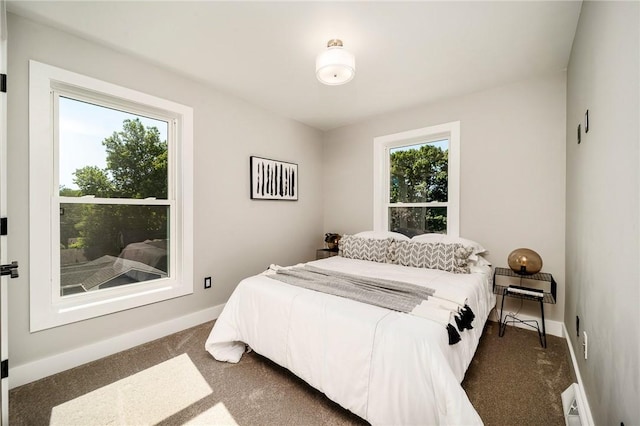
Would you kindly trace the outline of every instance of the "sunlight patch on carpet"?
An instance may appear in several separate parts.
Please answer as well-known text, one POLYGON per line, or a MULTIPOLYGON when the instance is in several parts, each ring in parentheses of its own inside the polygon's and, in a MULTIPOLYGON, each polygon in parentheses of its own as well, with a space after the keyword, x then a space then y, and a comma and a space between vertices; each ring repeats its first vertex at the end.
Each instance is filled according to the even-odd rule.
POLYGON ((57 406, 52 409, 50 425, 75 425, 150 425, 158 423, 212 393, 212 390, 186 353, 176 357, 57 406))
POLYGON ((213 425, 220 426, 238 426, 238 424, 222 402, 220 402, 186 423, 185 426, 209 426, 213 425))

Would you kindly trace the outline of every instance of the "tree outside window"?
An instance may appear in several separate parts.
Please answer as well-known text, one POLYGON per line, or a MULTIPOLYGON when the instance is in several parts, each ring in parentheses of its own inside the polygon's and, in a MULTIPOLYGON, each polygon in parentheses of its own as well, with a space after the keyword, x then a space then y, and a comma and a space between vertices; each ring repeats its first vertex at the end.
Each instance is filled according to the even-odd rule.
POLYGON ((411 236, 426 233, 446 233, 447 227, 447 206, 437 206, 438 203, 446 203, 448 195, 448 139, 435 142, 409 145, 390 149, 389 154, 390 179, 389 186, 389 230, 411 236))

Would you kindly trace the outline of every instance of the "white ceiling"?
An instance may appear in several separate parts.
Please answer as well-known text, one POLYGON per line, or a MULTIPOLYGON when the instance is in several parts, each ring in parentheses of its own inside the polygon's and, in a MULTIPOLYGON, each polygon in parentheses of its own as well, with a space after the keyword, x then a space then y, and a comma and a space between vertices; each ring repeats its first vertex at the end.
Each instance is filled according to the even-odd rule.
POLYGON ((269 110, 322 130, 331 129, 377 115, 564 69, 567 65, 581 5, 580 1, 485 2, 310 2, 114 1, 8 1, 9 11, 154 62, 269 110), (323 86, 315 77, 315 58, 332 38, 340 38, 356 58, 356 77, 344 86, 323 86))

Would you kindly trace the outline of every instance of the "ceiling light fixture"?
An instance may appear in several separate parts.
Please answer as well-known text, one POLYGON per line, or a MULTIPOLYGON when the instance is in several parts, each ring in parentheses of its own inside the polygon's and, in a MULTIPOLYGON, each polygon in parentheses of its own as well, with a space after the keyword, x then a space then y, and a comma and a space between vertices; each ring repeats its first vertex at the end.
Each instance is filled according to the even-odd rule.
POLYGON ((355 74, 355 58, 351 53, 344 49, 342 41, 338 39, 333 39, 328 41, 327 46, 327 50, 319 54, 316 59, 316 75, 319 81, 327 85, 339 85, 344 84, 352 80, 355 74))

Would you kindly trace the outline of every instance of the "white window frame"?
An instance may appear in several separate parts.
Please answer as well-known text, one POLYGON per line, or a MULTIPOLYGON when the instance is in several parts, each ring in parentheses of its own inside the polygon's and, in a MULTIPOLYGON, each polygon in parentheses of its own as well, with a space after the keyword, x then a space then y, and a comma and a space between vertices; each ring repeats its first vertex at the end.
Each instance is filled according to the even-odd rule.
POLYGON ((33 332, 153 303, 193 293, 193 108, 32 60, 29 64, 30 77, 29 84, 29 184, 30 256, 29 262, 30 286, 30 331, 33 332), (103 204, 164 205, 170 206, 169 241, 169 277, 62 297, 60 291, 59 203, 82 202, 82 198, 58 196, 57 98, 60 94, 68 95, 74 99, 93 101, 97 104, 163 120, 169 122, 168 137, 169 160, 168 175, 168 195, 166 200, 100 199, 91 202, 103 204))
POLYGON ((382 136, 374 138, 373 167, 373 180, 374 184, 373 203, 373 225, 375 231, 389 231, 389 207, 447 207, 447 235, 459 237, 460 167, 460 122, 456 121, 438 125, 382 136), (390 203, 390 149, 395 148, 439 141, 447 138, 449 142, 448 153, 448 193, 447 202, 403 203, 390 203))

